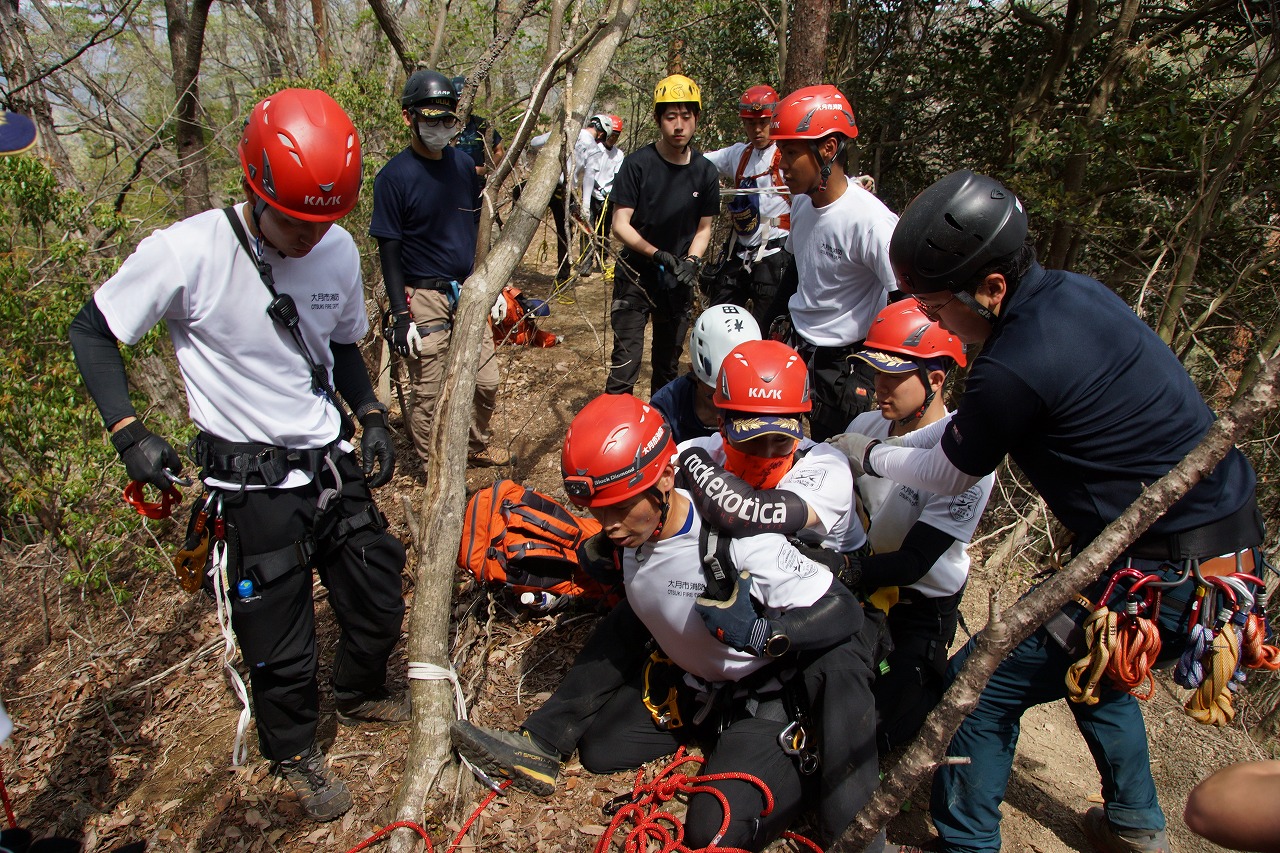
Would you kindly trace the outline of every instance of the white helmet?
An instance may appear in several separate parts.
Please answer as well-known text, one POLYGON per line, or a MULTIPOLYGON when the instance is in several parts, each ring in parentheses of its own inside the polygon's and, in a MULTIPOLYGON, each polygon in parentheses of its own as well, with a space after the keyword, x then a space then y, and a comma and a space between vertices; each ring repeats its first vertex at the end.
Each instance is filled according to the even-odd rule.
POLYGON ((762 340, 762 335, 758 323, 748 309, 733 304, 719 304, 711 307, 701 314, 693 325, 690 344, 690 352, 694 373, 701 382, 710 387, 714 387, 723 360, 731 350, 743 342, 762 340))
POLYGON ((588 120, 588 126, 606 134, 613 132, 613 123, 611 115, 602 113, 594 115, 588 120))

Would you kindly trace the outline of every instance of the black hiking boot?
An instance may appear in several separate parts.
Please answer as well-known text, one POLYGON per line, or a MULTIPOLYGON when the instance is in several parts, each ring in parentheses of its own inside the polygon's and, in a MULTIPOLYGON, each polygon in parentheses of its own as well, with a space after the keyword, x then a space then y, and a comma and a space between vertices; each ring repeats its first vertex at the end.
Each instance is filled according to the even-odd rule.
POLYGON ((466 721, 458 720, 451 725, 450 732, 453 745, 463 757, 497 780, 510 779, 514 787, 542 797, 549 797, 554 793, 560 765, 560 757, 541 748, 525 732, 513 733, 476 726, 466 721))
POLYGON ((297 795, 302 806, 308 817, 319 822, 333 821, 353 807, 353 800, 344 783, 326 766, 324 753, 314 744, 297 756, 272 763, 272 772, 286 780, 297 795))
POLYGON ((411 708, 409 695, 406 690, 392 695, 385 689, 346 700, 336 700, 336 713, 339 723, 348 726, 371 724, 395 725, 407 722, 411 719, 411 708))
POLYGON ((1082 823, 1085 836, 1095 853, 1173 853, 1165 831, 1121 829, 1113 826, 1106 816, 1105 809, 1101 807, 1093 807, 1085 814, 1082 823))

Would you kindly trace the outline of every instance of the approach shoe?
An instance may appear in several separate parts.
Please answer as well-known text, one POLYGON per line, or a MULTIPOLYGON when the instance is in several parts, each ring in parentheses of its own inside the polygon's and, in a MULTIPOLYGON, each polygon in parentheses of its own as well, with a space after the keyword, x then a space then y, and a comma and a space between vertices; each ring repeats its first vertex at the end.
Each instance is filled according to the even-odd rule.
POLYGON ((1171 853, 1172 849, 1165 831, 1120 829, 1113 826, 1106 816, 1104 807, 1093 807, 1085 815, 1081 823, 1086 837, 1094 853, 1171 853))
POLYGON ((514 787, 542 797, 549 797, 554 793, 560 766, 560 757, 545 751, 533 742, 527 733, 513 733, 476 726, 466 721, 458 720, 451 725, 450 732, 453 745, 462 756, 496 780, 511 779, 514 787))
POLYGON ((298 797, 301 804, 308 817, 320 822, 334 821, 353 807, 353 800, 345 784, 326 766, 324 753, 314 744, 298 755, 273 763, 272 772, 286 780, 298 797))
POLYGON ((335 705, 338 722, 349 727, 367 724, 386 724, 391 725, 405 723, 411 719, 411 708, 409 695, 407 690, 392 694, 384 689, 348 700, 338 700, 335 705))
POLYGON ((481 451, 469 453, 467 459, 467 466, 475 468, 500 467, 511 464, 511 455, 502 448, 487 447, 481 451))

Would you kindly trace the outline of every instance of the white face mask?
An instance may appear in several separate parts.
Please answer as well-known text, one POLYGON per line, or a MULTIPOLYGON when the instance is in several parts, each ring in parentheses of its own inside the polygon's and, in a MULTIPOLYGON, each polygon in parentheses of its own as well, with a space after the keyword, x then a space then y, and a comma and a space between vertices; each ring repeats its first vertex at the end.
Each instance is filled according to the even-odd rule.
POLYGON ((432 127, 425 121, 418 121, 417 130, 420 141, 431 151, 440 152, 446 147, 458 132, 457 127, 446 127, 442 124, 432 127))

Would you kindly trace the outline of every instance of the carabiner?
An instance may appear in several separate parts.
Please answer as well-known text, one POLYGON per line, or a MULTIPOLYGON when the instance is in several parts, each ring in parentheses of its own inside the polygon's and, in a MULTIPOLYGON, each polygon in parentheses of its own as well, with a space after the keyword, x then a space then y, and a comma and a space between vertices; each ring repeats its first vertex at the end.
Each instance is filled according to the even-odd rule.
POLYGON ((145 484, 138 481, 132 481, 123 489, 123 500, 135 509, 139 514, 151 519, 163 519, 171 516, 174 506, 181 503, 181 494, 173 487, 161 491, 161 500, 157 502, 151 502, 146 500, 144 489, 145 484))
POLYGON ((778 734, 777 741, 784 754, 791 756, 796 756, 801 754, 807 743, 807 733, 805 727, 797 721, 792 721, 778 734))

